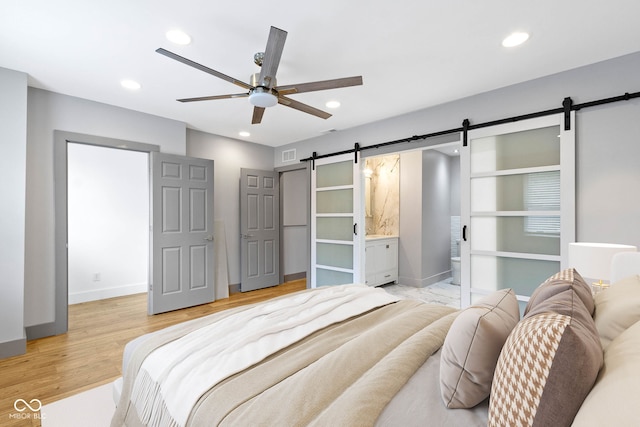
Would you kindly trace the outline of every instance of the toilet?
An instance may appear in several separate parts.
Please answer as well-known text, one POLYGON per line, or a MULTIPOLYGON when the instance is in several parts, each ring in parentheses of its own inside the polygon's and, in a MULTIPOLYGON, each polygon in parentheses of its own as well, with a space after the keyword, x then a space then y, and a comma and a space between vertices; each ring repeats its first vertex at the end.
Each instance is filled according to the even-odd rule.
POLYGON ((460 285, 461 278, 460 265, 460 257, 452 257, 451 260, 452 279, 451 283, 454 285, 460 285))
MULTIPOLYGON (((455 256, 451 258, 451 265, 452 279, 451 284, 456 285, 460 285, 461 280, 460 261, 460 256, 455 256)), ((456 251, 455 255, 459 255, 460 251, 459 252, 459 247, 460 243, 459 239, 456 239, 456 251)))

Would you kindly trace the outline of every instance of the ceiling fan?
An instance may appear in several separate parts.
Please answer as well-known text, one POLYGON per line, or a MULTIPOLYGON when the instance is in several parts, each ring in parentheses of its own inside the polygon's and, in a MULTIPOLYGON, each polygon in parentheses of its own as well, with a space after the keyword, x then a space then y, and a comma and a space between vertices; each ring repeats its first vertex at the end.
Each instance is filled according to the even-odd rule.
POLYGON ((181 102, 189 102, 233 98, 248 97, 250 103, 254 106, 252 124, 260 124, 266 108, 279 104, 325 119, 330 118, 331 114, 290 98, 285 95, 353 86, 363 85, 362 76, 358 76, 290 85, 277 86, 276 73, 278 68, 287 34, 287 32, 272 26, 270 30, 265 52, 259 52, 254 55, 254 62, 261 67, 261 71, 252 75, 250 79, 250 84, 236 79, 166 50, 162 48, 157 49, 156 52, 234 84, 248 90, 248 92, 235 94, 207 96, 193 98, 177 99, 181 102))

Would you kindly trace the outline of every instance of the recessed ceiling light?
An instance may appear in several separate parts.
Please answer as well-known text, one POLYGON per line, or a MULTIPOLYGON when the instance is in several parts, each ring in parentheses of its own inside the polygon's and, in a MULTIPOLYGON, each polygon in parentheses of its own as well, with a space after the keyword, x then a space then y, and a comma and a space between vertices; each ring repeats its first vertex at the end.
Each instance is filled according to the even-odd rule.
POLYGON ((240 136, 245 137, 249 137, 251 135, 250 132, 244 131, 240 131, 239 134, 240 136))
POLYGON ((514 32, 505 38, 502 42, 502 46, 507 47, 514 47, 519 45, 523 43, 528 40, 529 34, 525 32, 514 32))
POLYGON ((187 34, 180 30, 171 30, 166 33, 166 38, 170 41, 176 44, 183 45, 188 45, 191 41, 191 37, 187 34))
POLYGON ((340 103, 339 101, 330 101, 325 104, 327 108, 333 108, 331 109, 339 108, 341 104, 340 103))
POLYGON ((127 79, 121 81, 121 84, 124 88, 132 90, 139 90, 141 87, 140 83, 137 82, 133 80, 127 79))

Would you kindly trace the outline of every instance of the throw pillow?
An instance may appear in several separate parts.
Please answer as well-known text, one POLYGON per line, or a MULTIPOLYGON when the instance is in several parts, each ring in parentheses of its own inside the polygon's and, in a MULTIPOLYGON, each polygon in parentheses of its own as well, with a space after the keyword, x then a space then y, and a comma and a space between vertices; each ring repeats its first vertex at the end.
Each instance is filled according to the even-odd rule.
POLYGON ((640 377, 640 320, 616 337, 604 351, 604 365, 593 388, 584 401, 578 413, 575 418, 573 426, 580 427, 623 426, 640 425, 640 416, 636 405, 640 400, 640 389, 637 384, 640 377))
POLYGON ((598 331, 603 348, 607 347, 611 341, 630 326, 640 320, 640 275, 636 275, 621 280, 613 284, 607 289, 600 292, 595 296, 595 313, 594 318, 596 327, 598 331))
POLYGON ((538 304, 555 295, 561 293, 567 293, 571 295, 573 293, 578 296, 588 311, 590 315, 593 315, 595 307, 590 287, 575 269, 571 268, 562 271, 552 276, 535 289, 528 302, 524 312, 524 316, 538 304))
POLYGON ((508 338, 499 357, 492 386, 489 413, 489 426, 570 426, 583 401, 593 386, 603 361, 603 353, 593 319, 580 298, 572 291, 564 291, 538 302, 516 326, 508 338))
POLYGON ((440 375, 441 395, 447 408, 472 408, 489 396, 494 371, 501 349, 509 334, 519 319, 519 308, 515 293, 510 289, 504 289, 484 297, 476 303, 462 311, 455 320, 447 334, 441 352, 440 375))

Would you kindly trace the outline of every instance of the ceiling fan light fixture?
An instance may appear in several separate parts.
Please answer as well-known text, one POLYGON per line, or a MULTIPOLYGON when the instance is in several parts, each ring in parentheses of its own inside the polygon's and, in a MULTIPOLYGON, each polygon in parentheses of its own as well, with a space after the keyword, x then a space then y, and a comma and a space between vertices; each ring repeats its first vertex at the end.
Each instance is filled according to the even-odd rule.
POLYGON ((249 96, 249 102, 256 107, 260 107, 265 108, 274 106, 278 103, 278 99, 276 95, 272 93, 272 91, 268 89, 260 87, 256 87, 256 88, 252 90, 249 96))

